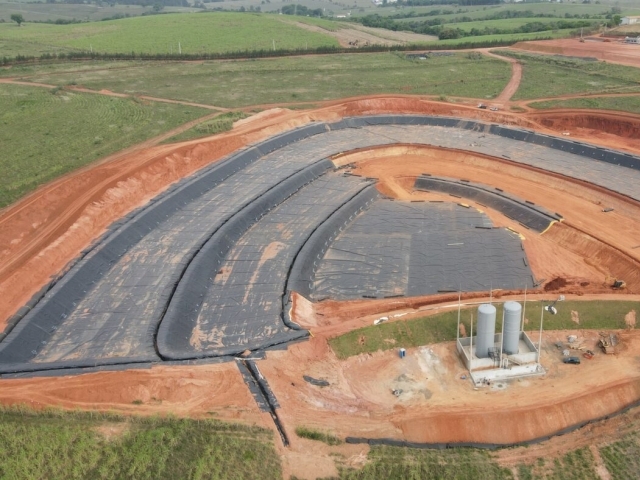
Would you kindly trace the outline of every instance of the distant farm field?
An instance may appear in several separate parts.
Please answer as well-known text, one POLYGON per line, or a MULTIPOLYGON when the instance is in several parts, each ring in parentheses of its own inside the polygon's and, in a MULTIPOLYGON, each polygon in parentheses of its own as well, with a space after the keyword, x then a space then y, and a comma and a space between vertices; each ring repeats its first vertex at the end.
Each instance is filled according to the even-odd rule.
POLYGON ((399 93, 441 95, 481 98, 493 98, 500 93, 510 78, 511 70, 509 63, 485 55, 477 59, 461 52, 448 56, 434 56, 426 60, 411 60, 401 54, 378 53, 374 54, 347 54, 324 56, 310 56, 255 60, 219 61, 196 63, 175 63, 123 64, 131 67, 112 72, 101 69, 99 63, 94 64, 94 70, 57 74, 52 68, 26 67, 18 69, 12 73, 34 74, 29 80, 62 85, 77 83, 93 89, 107 89, 118 92, 149 95, 232 108, 255 105, 306 102, 335 99, 359 95, 399 93), (39 76, 38 71, 47 72, 39 76))
POLYGON ((277 15, 219 12, 159 15, 68 25, 34 24, 27 23, 20 27, 13 23, 0 24, 0 44, 6 43, 11 46, 14 54, 31 55, 62 48, 107 53, 141 53, 148 54, 181 52, 187 54, 252 50, 287 49, 314 48, 324 46, 338 46, 337 40, 328 34, 313 32, 279 20, 277 15), (23 51, 16 53, 17 45, 22 45, 23 51))
POLYGON ((0 158, 0 208, 6 206, 42 184, 95 160, 168 131, 210 112, 203 109, 178 105, 152 103, 92 94, 84 94, 61 90, 53 92, 47 89, 10 85, 0 85, 0 144, 3 148, 0 158))
POLYGON ((482 35, 453 39, 441 40, 437 42, 440 45, 449 45, 454 46, 470 42, 482 43, 487 42, 510 42, 515 43, 521 41, 542 40, 569 37, 571 30, 550 31, 545 31, 529 33, 518 33, 502 34, 482 35))
MULTIPOLYGON (((464 16, 476 20, 499 14, 506 11, 531 12, 535 15, 540 14, 551 15, 562 18, 566 15, 591 15, 604 16, 611 8, 612 2, 598 4, 594 2, 590 4, 560 3, 541 2, 537 3, 524 2, 520 3, 506 3, 499 5, 456 6, 448 5, 418 6, 398 8, 390 7, 376 9, 375 13, 382 16, 399 15, 407 17, 411 16, 415 19, 422 20, 429 18, 439 18, 445 21, 451 21, 455 18, 464 16), (448 10, 453 13, 443 13, 448 10)), ((637 4, 633 4, 634 0, 629 0, 624 4, 614 3, 622 8, 623 15, 640 14, 640 8, 637 4)), ((354 12, 354 15, 372 14, 368 12, 354 12)))
MULTIPOLYGON (((26 2, 13 2, 0 2, 0 19, 10 23, 11 14, 22 14, 26 22, 39 21, 74 20, 83 21, 94 21, 113 17, 117 15, 126 16, 138 16, 145 12, 151 11, 152 7, 144 7, 140 5, 104 4, 99 5, 95 3, 50 3, 46 2, 37 3, 32 1, 26 2)), ((184 7, 165 7, 163 11, 168 12, 193 12, 199 9, 184 7)))

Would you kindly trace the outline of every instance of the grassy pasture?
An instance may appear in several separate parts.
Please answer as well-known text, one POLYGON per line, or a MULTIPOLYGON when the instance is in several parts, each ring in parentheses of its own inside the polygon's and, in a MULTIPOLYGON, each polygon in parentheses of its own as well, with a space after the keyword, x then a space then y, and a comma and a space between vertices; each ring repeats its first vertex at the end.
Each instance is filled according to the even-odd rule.
POLYGON ((607 469, 610 473, 613 480, 638 478, 640 470, 640 435, 637 430, 624 436, 617 441, 600 448, 600 454, 607 469))
POLYGON ((571 99, 529 103, 528 106, 538 109, 567 108, 573 109, 577 108, 594 109, 623 111, 638 114, 640 114, 640 96, 624 96, 622 97, 605 97, 577 98, 571 99))
MULTIPOLYGON (((93 89, 107 89, 118 92, 141 94, 183 100, 232 108, 262 104, 281 104, 289 102, 309 102, 380 93, 405 93, 490 98, 499 94, 510 79, 511 69, 508 63, 488 56, 470 60, 464 52, 450 56, 437 56, 423 61, 406 59, 402 54, 376 53, 372 54, 345 54, 325 56, 311 56, 253 60, 217 61, 198 63, 170 63, 126 64, 131 67, 112 72, 102 70, 96 62, 94 70, 56 74, 54 69, 44 68, 45 75, 34 75, 29 79, 60 85, 75 82, 93 89)), ((24 73, 40 71, 38 67, 25 67, 24 73)))
POLYGON ((284 15, 279 18, 283 22, 294 24, 299 23, 320 27, 330 32, 334 32, 342 28, 350 28, 350 24, 346 22, 339 22, 327 19, 311 17, 295 16, 284 15))
MULTIPOLYGON (((529 33, 498 34, 486 35, 481 35, 469 37, 463 37, 456 39, 441 40, 437 42, 440 45, 449 45, 453 46, 466 43, 467 42, 481 42, 502 41, 515 43, 521 41, 539 40, 557 38, 565 38, 570 36, 572 30, 562 30, 550 31, 545 31, 529 33)), ((428 49, 428 44, 424 47, 428 49)))
MULTIPOLYGON (((96 4, 78 4, 21 2, 0 2, 0 19, 10 22, 10 15, 16 13, 22 14, 26 22, 41 21, 71 20, 94 21, 100 20, 118 15, 138 16, 151 10, 151 7, 144 7, 136 5, 104 4, 100 6, 96 4)), ((164 12, 194 12, 200 9, 184 7, 165 7, 164 12)))
POLYGON ((35 479, 62 480, 94 478, 99 479, 246 479, 250 478, 281 479, 280 461, 273 445, 273 432, 260 428, 229 424, 212 420, 204 420, 121 417, 105 414, 85 412, 39 412, 16 408, 3 408, 0 412, 0 477, 8 479, 35 479))
POLYGON ((210 120, 201 123, 189 129, 164 141, 163 143, 173 143, 213 135, 231 130, 235 121, 248 117, 249 115, 242 112, 226 112, 210 120))
POLYGON ((548 479, 547 478, 567 480, 597 480, 601 478, 596 471, 595 459, 588 447, 584 447, 569 452, 561 456, 554 458, 540 458, 532 465, 521 464, 517 466, 518 480, 548 479))
MULTIPOLYGON (((457 310, 412 320, 392 322, 361 328, 329 340, 329 344, 338 357, 342 359, 362 353, 374 352, 380 350, 386 350, 400 346, 407 348, 453 340, 456 338, 457 310), (395 340, 395 342, 389 342, 385 340, 395 340)), ((546 313, 544 317, 544 330, 611 329, 626 329, 624 317, 630 310, 640 310, 640 302, 622 301, 567 301, 556 304, 558 315, 546 313), (573 322, 571 318, 571 310, 579 313, 580 325, 573 322)), ((525 330, 536 332, 539 328, 541 302, 527 302, 525 317, 529 320, 525 325, 525 330)), ((463 310, 461 314, 461 323, 465 325, 466 333, 470 332, 470 314, 475 314, 475 310, 463 310)), ((496 304, 497 311, 496 324, 496 333, 502 330, 502 304, 496 304)))
POLYGON ((313 48, 323 46, 338 46, 337 40, 329 35, 312 32, 279 20, 277 15, 219 12, 164 15, 128 18, 110 21, 67 25, 27 24, 20 28, 10 23, 0 24, 0 41, 15 46, 16 42, 24 43, 23 55, 33 54, 36 49, 41 52, 45 47, 50 49, 61 48, 110 53, 178 53, 179 49, 187 55, 208 52, 224 52, 248 50, 271 50, 274 42, 277 49, 313 48))
POLYGON ((499 466, 486 451, 468 448, 457 448, 445 450, 422 450, 398 447, 378 446, 372 447, 368 455, 368 462, 360 471, 348 468, 340 468, 340 480, 413 479, 430 480, 443 479, 469 480, 484 479, 506 480, 515 478, 510 470, 499 466))
POLYGON ((517 100, 541 98, 582 93, 631 93, 640 91, 640 76, 637 68, 596 61, 589 61, 566 57, 522 53, 510 50, 496 50, 495 53, 516 58, 520 60, 523 66, 523 76, 520 86, 512 100, 517 100))
POLYGON ((0 207, 4 207, 44 183, 95 160, 163 133, 210 112, 203 109, 178 105, 139 102, 133 99, 123 99, 91 94, 83 94, 62 90, 54 92, 45 89, 11 85, 0 85, 0 143, 3 147, 3 154, 0 158, 0 207))
MULTIPOLYGON (((395 8, 391 7, 375 9, 375 13, 381 16, 398 15, 409 16, 410 12, 416 12, 412 18, 424 20, 428 19, 439 18, 446 22, 450 22, 454 18, 463 16, 478 20, 506 11, 530 11, 534 14, 552 15, 556 17, 562 17, 566 14, 575 15, 599 15, 604 16, 614 4, 622 9, 622 15, 640 15, 640 7, 632 0, 625 2, 602 2, 598 4, 567 3, 545 2, 531 3, 527 2, 519 3, 508 3, 496 5, 461 6, 447 5, 395 8), (424 15, 435 10, 454 10, 453 14, 424 15)), ((353 15, 363 15, 373 13, 368 11, 366 13, 354 11, 353 15)))

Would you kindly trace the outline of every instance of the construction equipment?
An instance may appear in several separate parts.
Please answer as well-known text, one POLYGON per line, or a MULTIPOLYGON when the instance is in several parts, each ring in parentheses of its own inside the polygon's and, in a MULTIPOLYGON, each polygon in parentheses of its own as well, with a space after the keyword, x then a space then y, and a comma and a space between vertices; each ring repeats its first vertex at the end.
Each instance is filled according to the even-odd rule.
POLYGON ((617 290, 626 289, 627 285, 625 281, 616 277, 606 276, 605 280, 605 284, 608 284, 612 289, 617 290))
POLYGON ((600 339, 597 345, 602 349, 605 354, 615 354, 615 346, 617 343, 617 337, 612 334, 608 334, 600 332, 600 339))
POLYGON ((618 279, 614 279, 614 281, 612 285, 612 288, 618 290, 627 288, 626 287, 626 282, 623 280, 618 279))

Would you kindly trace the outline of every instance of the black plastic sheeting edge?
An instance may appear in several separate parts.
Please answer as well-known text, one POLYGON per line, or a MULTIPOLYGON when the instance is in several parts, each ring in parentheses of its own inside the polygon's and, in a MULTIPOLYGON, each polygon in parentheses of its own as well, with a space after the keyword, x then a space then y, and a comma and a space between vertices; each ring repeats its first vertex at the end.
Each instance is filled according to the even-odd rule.
POLYGON ((159 359, 150 359, 144 356, 139 357, 117 357, 107 358, 90 361, 74 361, 40 362, 4 364, 0 364, 0 374, 16 373, 20 372, 25 373, 33 372, 58 371, 62 371, 78 369, 104 367, 109 366, 128 365, 128 368, 135 368, 136 365, 142 364, 155 363, 159 359))
POLYGON ((459 128, 485 132, 503 137, 556 149, 608 163, 633 169, 640 170, 640 157, 629 154, 592 145, 542 134, 523 129, 456 118, 413 115, 375 115, 366 117, 350 117, 328 125, 331 130, 337 130, 347 128, 359 128, 371 125, 427 125, 459 128))
POLYGON ((289 440, 283 424, 276 411, 280 407, 275 396, 270 388, 266 379, 259 370, 255 362, 248 360, 244 360, 238 359, 237 363, 243 376, 260 408, 264 410, 263 406, 260 402, 266 402, 266 406, 280 435, 283 443, 285 447, 289 445, 289 440), (249 372, 250 378, 245 377, 245 372, 249 372), (256 385, 259 391, 254 390, 256 385))
MULTIPOLYGON (((319 226, 312 234, 299 252, 291 268, 287 284, 287 292, 295 291, 308 298, 312 292, 310 286, 315 274, 315 266, 322 257, 349 218, 366 208, 374 201, 382 196, 372 184, 364 189, 332 214, 329 219, 319 226)), ((288 316, 290 298, 287 298, 287 306, 284 310, 288 316)))
MULTIPOLYGON (((155 366, 168 366, 204 365, 224 363, 236 360, 235 356, 222 356, 218 357, 210 357, 194 360, 139 362, 117 363, 85 367, 62 366, 50 364, 42 364, 48 368, 30 371, 16 371, 12 373, 0 373, 0 378, 6 379, 15 378, 30 378, 43 377, 68 376, 107 371, 122 371, 134 369, 149 369, 155 366)), ((251 359, 265 359, 265 352, 272 348, 281 347, 277 345, 266 349, 252 352, 251 359)), ((304 340, 300 339, 283 344, 287 347, 292 344, 304 340)))
POLYGON ((549 435, 538 437, 527 441, 501 444, 493 443, 463 442, 431 443, 421 443, 385 438, 373 439, 369 439, 361 437, 346 437, 344 442, 352 444, 362 444, 377 445, 394 446, 424 449, 475 448, 493 450, 504 448, 533 445, 547 441, 554 437, 561 436, 573 432, 591 424, 610 419, 626 413, 631 410, 640 406, 640 398, 634 402, 610 414, 581 422, 559 430, 549 435))
MULTIPOLYGON (((194 365, 222 363, 234 360, 237 356, 246 350, 242 350, 230 355, 213 356, 194 359, 174 360, 163 360, 157 359, 149 360, 144 357, 123 357, 103 359, 96 361, 65 361, 42 363, 27 363, 0 365, 0 378, 14 378, 15 374, 24 377, 71 375, 75 374, 90 373, 94 371, 111 370, 123 370, 141 368, 146 368, 145 365, 194 365), (53 375, 48 375, 48 372, 58 372, 53 375)), ((270 342, 256 350, 251 351, 252 358, 262 359, 267 351, 284 349, 291 345, 305 340, 310 335, 306 329, 299 332, 295 332, 283 341, 276 341, 270 342)))
MULTIPOLYGON (((486 195, 483 201, 487 203, 493 203, 491 207, 501 212, 509 218, 520 223, 523 227, 541 232, 549 226, 552 222, 562 220, 559 216, 543 208, 512 195, 506 194, 503 190, 482 184, 468 182, 462 183, 458 180, 452 178, 429 176, 430 177, 418 176, 415 181, 414 188, 418 190, 427 191, 438 191, 443 192, 455 197, 463 198, 448 191, 453 188, 461 189, 468 192, 479 192, 486 195), (506 212, 504 207, 509 204, 515 206, 522 212, 530 212, 527 216, 528 224, 524 224, 517 219, 513 218, 506 212), (450 184, 451 188, 447 188, 450 184)), ((466 198, 478 201, 471 193, 468 195, 461 194, 466 198)), ((456 193, 461 193, 458 189, 456 193)))
POLYGON ((330 385, 331 384, 327 381, 322 379, 317 379, 307 375, 303 375, 303 379, 307 382, 313 385, 321 387, 325 387, 330 385))
POLYGON ((271 410, 266 397, 258 385, 257 380, 247 366, 246 361, 240 358, 236 358, 236 363, 243 379, 249 389, 250 392, 257 404, 260 410, 264 412, 270 412, 271 410))
POLYGON ((212 352, 205 350, 195 353, 190 347, 185 332, 191 332, 196 325, 202 300, 212 282, 213 278, 225 260, 228 253, 245 232, 271 210, 308 184, 331 169, 333 165, 331 161, 324 159, 295 173, 269 190, 237 212, 212 235, 192 259, 184 271, 183 275, 179 278, 165 314, 160 322, 156 339, 157 350, 162 358, 176 360, 205 357, 215 355, 235 355, 247 349, 254 350, 265 346, 229 346, 212 352))
POLYGON ((559 214, 548 210, 534 203, 509 194, 504 193, 504 191, 487 185, 467 180, 457 180, 452 178, 431 176, 428 177, 424 176, 417 177, 416 181, 422 177, 426 180, 433 181, 439 181, 445 183, 452 183, 467 188, 481 190, 490 194, 510 200, 553 220, 559 220, 563 217, 559 214), (499 190, 499 193, 493 190, 499 190))
POLYGON ((282 302, 281 317, 284 324, 295 330, 303 330, 300 326, 291 319, 290 311, 292 307, 292 302, 290 297, 293 283, 298 284, 300 280, 299 276, 301 271, 307 260, 307 255, 314 254, 312 250, 321 240, 316 236, 324 233, 327 229, 331 229, 332 222, 338 221, 334 216, 343 210, 356 212, 360 207, 359 198, 364 191, 373 186, 372 182, 368 183, 363 183, 362 189, 355 194, 342 205, 320 222, 310 233, 294 256, 287 275, 285 290, 282 297, 282 302), (296 276, 292 281, 292 275, 296 276))

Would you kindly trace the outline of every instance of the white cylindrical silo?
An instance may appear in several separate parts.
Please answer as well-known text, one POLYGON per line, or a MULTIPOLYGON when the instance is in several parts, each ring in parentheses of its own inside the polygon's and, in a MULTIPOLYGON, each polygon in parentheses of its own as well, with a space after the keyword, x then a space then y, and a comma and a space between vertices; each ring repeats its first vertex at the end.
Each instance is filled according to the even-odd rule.
POLYGON ((478 358, 487 358, 489 355, 489 349, 494 347, 495 328, 496 318, 496 309, 493 305, 487 304, 483 304, 478 307, 477 332, 475 353, 478 358))
POLYGON ((520 328, 522 311, 522 307, 518 302, 508 301, 504 305, 504 323, 503 352, 510 355, 513 354, 517 354, 519 350, 520 328))

